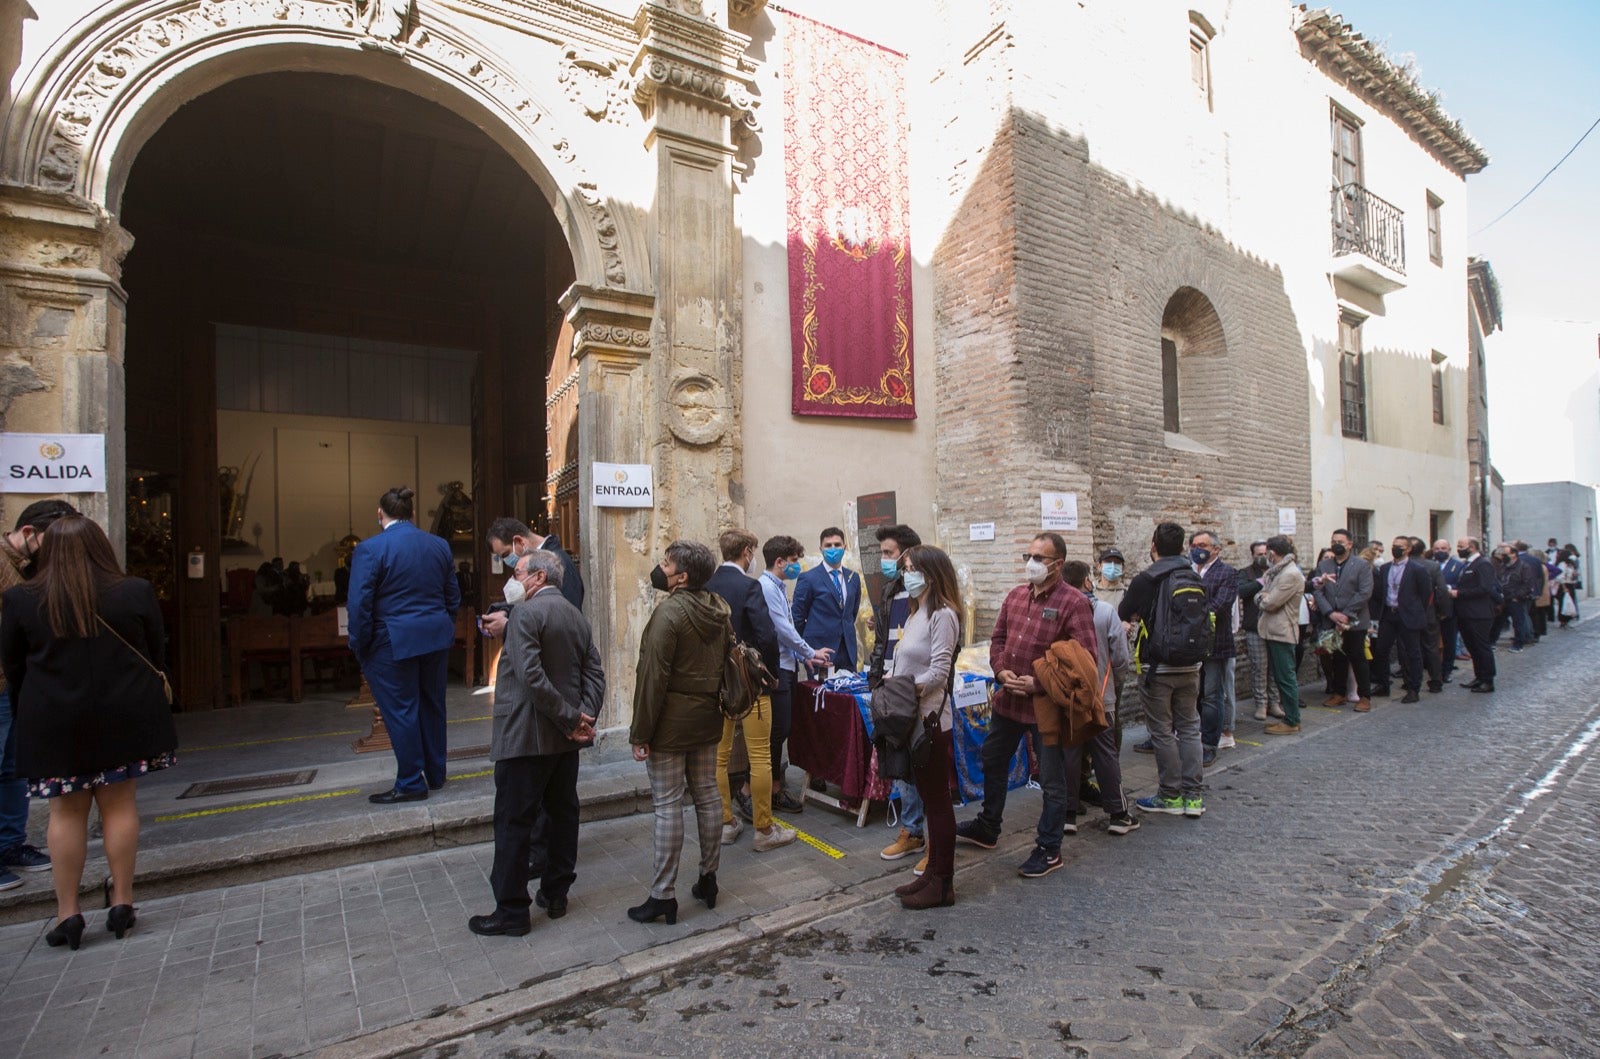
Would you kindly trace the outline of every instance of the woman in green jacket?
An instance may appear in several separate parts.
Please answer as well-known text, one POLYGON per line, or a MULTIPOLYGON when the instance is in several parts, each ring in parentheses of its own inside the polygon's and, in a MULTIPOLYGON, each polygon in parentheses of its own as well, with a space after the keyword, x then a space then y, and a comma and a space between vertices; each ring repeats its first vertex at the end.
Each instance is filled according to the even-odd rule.
POLYGON ((683 842, 682 800, 687 788, 695 803, 700 852, 700 875, 691 893, 709 908, 715 907, 721 842, 722 806, 716 775, 716 751, 724 723, 717 703, 729 646, 730 610, 723 598, 703 588, 718 565, 709 547, 696 542, 679 540, 672 543, 650 577, 655 588, 668 593, 651 615, 641 639, 630 738, 635 759, 646 763, 654 809, 654 878, 645 903, 628 909, 629 919, 646 924, 664 916, 668 925, 677 922, 675 884, 683 842))

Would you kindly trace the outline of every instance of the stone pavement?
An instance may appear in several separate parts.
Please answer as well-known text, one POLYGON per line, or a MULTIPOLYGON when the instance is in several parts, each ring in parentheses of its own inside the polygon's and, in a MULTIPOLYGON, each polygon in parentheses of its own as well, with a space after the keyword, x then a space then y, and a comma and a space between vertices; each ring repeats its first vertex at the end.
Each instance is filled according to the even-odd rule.
MULTIPOLYGON (((881 1055, 1086 1056, 1600 1056, 1600 925, 1594 881, 1600 862, 1600 694, 1600 636, 1583 629, 1553 636, 1517 657, 1502 653, 1498 694, 1479 697, 1454 688, 1411 707, 1383 701, 1366 716, 1311 711, 1307 735, 1234 756, 1232 766, 1210 778, 1207 815, 1198 822, 1160 816, 1121 842, 1097 831, 1068 838, 1067 869, 1040 880, 1019 880, 1012 857, 968 855, 958 873, 956 907, 912 915, 886 898, 581 995, 415 1052, 433 1057, 640 1055, 806 1057, 881 1055)), ((1033 821, 1027 804, 1007 817, 1008 840, 1033 821)))
MULTIPOLYGON (((631 924, 623 910, 643 896, 650 861, 648 817, 586 823, 571 914, 520 939, 479 939, 465 930, 466 916, 489 910, 488 845, 465 846, 141 901, 139 927, 120 944, 103 932, 98 911, 78 954, 44 946, 45 918, 0 929, 0 1055, 289 1056, 336 1044, 336 1055, 398 1054, 445 1040, 437 1055, 584 1054, 1235 1054, 1290 1028, 1302 1011, 1344 1026, 1363 995, 1338 993, 1378 943, 1440 901, 1428 892, 1519 803, 1517 793, 1548 769, 1597 707, 1595 636, 1584 630, 1504 661, 1503 693, 1487 700, 1453 688, 1414 707, 1381 705, 1370 715, 1310 709, 1304 737, 1267 742, 1255 721, 1240 722, 1241 745, 1212 772, 1204 821, 1157 817, 1123 840, 1103 832, 1103 816, 1067 841, 1068 869, 1036 882, 1016 878, 1039 806, 1035 791, 1016 792, 999 852, 961 854, 958 906, 914 917, 883 897, 911 865, 875 856, 889 836, 881 816, 859 831, 845 815, 814 807, 792 820, 842 857, 802 844, 757 856, 746 837, 724 854, 724 896, 714 912, 684 898, 678 926, 631 924)), ((1565 923, 1544 932, 1551 949, 1593 969, 1594 938, 1565 923)), ((1154 785, 1150 758, 1127 751, 1123 763, 1140 794, 1154 785)), ((1591 880, 1562 878, 1559 854, 1541 883, 1571 894, 1591 880)), ((1275 1054, 1299 1054, 1328 1033, 1275 1045, 1275 1054)), ((1595 841, 1593 809, 1573 842, 1595 841)))

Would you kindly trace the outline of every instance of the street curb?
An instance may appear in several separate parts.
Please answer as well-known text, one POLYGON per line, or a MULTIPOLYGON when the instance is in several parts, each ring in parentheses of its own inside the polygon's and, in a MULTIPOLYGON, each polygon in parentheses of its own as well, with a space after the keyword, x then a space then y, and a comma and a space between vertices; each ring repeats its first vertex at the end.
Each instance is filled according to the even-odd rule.
MULTIPOLYGON (((466 1004, 443 1014, 381 1029, 305 1053, 321 1059, 394 1059, 575 1001, 586 994, 635 982, 688 963, 796 930, 872 902, 891 898, 904 873, 891 869, 880 876, 791 905, 720 926, 695 935, 628 954, 607 963, 566 972, 528 986, 466 1004)), ((1011 855, 1033 847, 1033 834, 1030 828, 1020 840, 1001 845, 956 872, 957 877, 984 867, 993 855, 1011 855)))

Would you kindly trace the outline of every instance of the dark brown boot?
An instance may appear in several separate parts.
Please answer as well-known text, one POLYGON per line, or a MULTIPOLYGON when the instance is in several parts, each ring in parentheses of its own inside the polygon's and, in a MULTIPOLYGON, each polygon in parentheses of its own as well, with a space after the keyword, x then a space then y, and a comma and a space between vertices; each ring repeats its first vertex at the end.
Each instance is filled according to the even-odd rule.
POLYGON ((901 898, 903 907, 910 910, 918 910, 954 905, 953 881, 950 876, 935 876, 930 872, 923 877, 929 883, 919 890, 901 898))
POLYGON ((930 884, 934 877, 926 874, 914 878, 908 883, 895 888, 895 894, 899 896, 904 897, 917 893, 930 884))

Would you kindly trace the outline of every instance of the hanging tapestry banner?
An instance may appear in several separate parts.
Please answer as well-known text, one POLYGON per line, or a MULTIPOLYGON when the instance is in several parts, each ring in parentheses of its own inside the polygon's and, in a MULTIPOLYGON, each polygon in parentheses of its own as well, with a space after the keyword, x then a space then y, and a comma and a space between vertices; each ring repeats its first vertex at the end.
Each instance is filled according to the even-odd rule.
POLYGON ((909 176, 904 56, 797 15, 784 12, 785 158, 787 177, 787 239, 793 363, 792 410, 794 414, 915 419, 912 364, 909 176))

